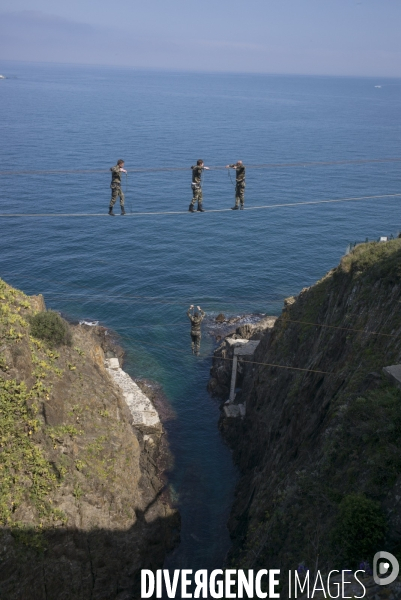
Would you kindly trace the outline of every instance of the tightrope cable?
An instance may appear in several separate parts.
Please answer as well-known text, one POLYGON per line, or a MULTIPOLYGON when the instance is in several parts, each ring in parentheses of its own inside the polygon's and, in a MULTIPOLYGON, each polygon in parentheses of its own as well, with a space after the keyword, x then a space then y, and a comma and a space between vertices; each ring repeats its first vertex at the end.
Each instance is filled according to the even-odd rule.
MULTIPOLYGON (((292 370, 303 372, 310 372, 314 373, 332 375, 336 375, 335 373, 331 372, 313 369, 304 368, 296 367, 285 365, 281 365, 273 363, 268 363, 258 362, 250 360, 242 360, 241 358, 240 363, 246 363, 253 364, 263 366, 273 367, 292 370)), ((140 345, 149 346, 166 350, 166 345, 159 345, 141 341, 136 339, 130 338, 126 336, 119 336, 123 339, 129 339, 134 342, 140 345)), ((213 354, 206 355, 198 355, 198 358, 214 358, 217 360, 224 360, 233 362, 234 358, 216 356, 213 354)), ((170 350, 190 356, 187 351, 169 346, 168 348, 169 352, 170 350)))
MULTIPOLYGON (((385 194, 368 196, 352 197, 336 199, 329 199, 321 200, 274 204, 258 206, 248 206, 244 208, 245 211, 281 208, 289 208, 308 205, 313 205, 339 203, 379 199, 385 199, 401 197, 401 193, 385 194)), ((94 217, 109 217, 108 212, 102 213, 8 213, 0 213, 0 218, 33 218, 37 217, 44 218, 49 218, 94 217)), ((165 211, 137 212, 130 215, 125 215, 124 219, 128 217, 148 216, 177 215, 191 214, 193 219, 194 213, 190 213, 187 211, 165 211)), ((231 208, 224 208, 222 209, 210 209, 205 211, 206 214, 210 213, 231 212, 231 208)))
MULTIPOLYGON (((272 363, 266 363, 258 362, 251 360, 245 360, 241 359, 240 362, 243 363, 247 363, 257 365, 272 367, 292 370, 304 372, 309 372, 323 374, 332 375, 336 375, 336 373, 319 370, 289 366, 285 365, 281 365, 272 363)), ((234 359, 229 358, 225 358, 218 356, 214 357, 218 360, 227 360, 231 361, 234 359)))

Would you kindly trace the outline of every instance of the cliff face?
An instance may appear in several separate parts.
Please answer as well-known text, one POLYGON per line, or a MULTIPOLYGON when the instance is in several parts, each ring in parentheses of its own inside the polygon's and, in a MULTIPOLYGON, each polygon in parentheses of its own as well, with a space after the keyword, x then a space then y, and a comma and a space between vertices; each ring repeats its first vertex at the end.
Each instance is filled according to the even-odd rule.
POLYGON ((137 587, 141 568, 161 568, 166 553, 177 542, 179 522, 178 515, 170 508, 160 475, 162 426, 132 426, 133 419, 121 391, 105 368, 101 337, 94 328, 71 327, 72 344, 54 347, 32 336, 28 318, 44 308, 43 299, 29 297, 0 281, 0 597, 10 599, 125 599, 138 597, 137 587))
MULTIPOLYGON (((354 568, 358 561, 371 558, 369 552, 380 539, 379 549, 399 552, 401 545, 401 451, 399 440, 401 429, 401 391, 386 380, 382 372, 382 367, 401 363, 401 239, 381 244, 365 244, 358 247, 313 287, 303 290, 296 298, 288 299, 281 315, 271 330, 263 336, 253 358, 255 364, 244 366, 241 402, 246 403, 246 416, 242 418, 221 418, 221 426, 233 448, 234 457, 242 472, 229 524, 233 541, 230 562, 245 568, 270 568, 295 569, 302 562, 312 569, 354 568), (371 546, 358 543, 358 530, 347 547, 341 532, 347 510, 357 514, 367 514, 377 528, 372 534, 371 546), (386 521, 384 537, 380 538, 382 525, 380 510, 386 521), (261 365, 257 363, 295 367, 300 370, 261 365)), ((375 529, 370 523, 365 538, 375 529)))

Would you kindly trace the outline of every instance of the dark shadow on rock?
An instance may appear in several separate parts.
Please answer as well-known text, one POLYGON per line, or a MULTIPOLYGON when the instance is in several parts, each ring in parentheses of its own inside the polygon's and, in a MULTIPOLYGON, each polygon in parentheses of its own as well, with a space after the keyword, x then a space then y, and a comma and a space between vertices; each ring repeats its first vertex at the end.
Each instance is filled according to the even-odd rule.
POLYGON ((0 529, 0 600, 136 600, 140 598, 140 579, 141 569, 155 570, 162 567, 166 554, 178 544, 180 523, 178 514, 163 518, 149 519, 149 510, 163 492, 162 489, 144 511, 136 511, 137 521, 129 530, 94 529, 90 531, 67 528, 57 528, 45 530, 39 536, 35 531, 24 530, 23 535, 16 535, 16 531, 8 528, 0 529), (39 544, 43 548, 34 549, 39 544))

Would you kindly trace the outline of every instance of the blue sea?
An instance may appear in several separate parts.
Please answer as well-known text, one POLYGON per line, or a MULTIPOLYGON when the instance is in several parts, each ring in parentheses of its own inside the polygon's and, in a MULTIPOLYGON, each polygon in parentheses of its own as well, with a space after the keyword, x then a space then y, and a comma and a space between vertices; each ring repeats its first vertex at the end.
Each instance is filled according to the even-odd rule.
POLYGON ((234 189, 227 170, 214 168, 204 174, 204 213, 189 214, 191 167, 199 157, 210 167, 222 167, 241 158, 247 167, 246 207, 253 207, 342 198, 399 194, 401 162, 363 162, 376 159, 401 158, 401 80, 392 79, 149 72, 115 68, 2 62, 0 72, 8 78, 0 81, 1 188, 0 215, 42 213, 43 217, 0 217, 1 278, 30 294, 44 293, 47 306, 75 319, 96 320, 118 333, 127 352, 126 370, 132 375, 160 382, 176 417, 165 424, 175 460, 168 475, 170 488, 182 514, 182 544, 169 560, 169 566, 197 569, 221 566, 230 543, 226 524, 238 474, 217 428, 218 404, 207 395, 206 387, 215 343, 213 321, 216 315, 279 314, 284 298, 312 284, 339 262, 349 243, 398 233, 401 228, 400 197, 222 212, 209 212, 233 206, 234 189), (126 217, 108 217, 110 168, 120 157, 125 160, 126 217), (200 305, 207 313, 200 356, 192 356, 186 310, 190 304, 200 305), (55 213, 103 216, 54 217, 55 213))

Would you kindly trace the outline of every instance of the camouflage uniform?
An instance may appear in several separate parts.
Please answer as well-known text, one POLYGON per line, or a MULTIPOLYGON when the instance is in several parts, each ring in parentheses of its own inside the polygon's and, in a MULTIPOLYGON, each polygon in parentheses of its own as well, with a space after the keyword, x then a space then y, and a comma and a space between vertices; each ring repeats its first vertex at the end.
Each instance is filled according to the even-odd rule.
POLYGON ((191 186, 193 191, 193 195, 191 203, 191 206, 194 207, 195 203, 198 202, 198 209, 202 207, 203 199, 201 184, 201 180, 202 172, 205 167, 197 165, 191 167, 192 171, 192 182, 191 186))
POLYGON ((190 309, 187 310, 187 315, 191 322, 191 343, 192 353, 198 355, 200 351, 201 331, 201 324, 205 316, 205 313, 201 308, 200 313, 196 313, 192 314, 190 309))
POLYGON ((236 177, 235 200, 235 206, 239 206, 244 207, 245 178, 245 165, 238 166, 233 164, 229 167, 236 167, 236 177))
POLYGON ((112 208, 116 202, 119 195, 120 199, 120 205, 123 209, 124 203, 125 198, 121 188, 121 178, 120 165, 116 165, 110 169, 112 176, 112 180, 110 186, 112 191, 112 195, 110 203, 110 208, 112 208))

